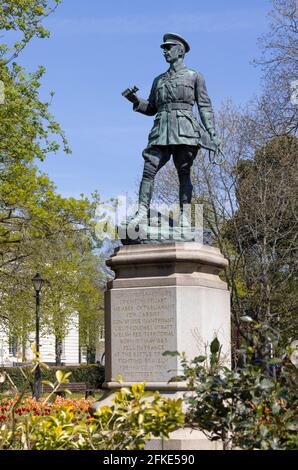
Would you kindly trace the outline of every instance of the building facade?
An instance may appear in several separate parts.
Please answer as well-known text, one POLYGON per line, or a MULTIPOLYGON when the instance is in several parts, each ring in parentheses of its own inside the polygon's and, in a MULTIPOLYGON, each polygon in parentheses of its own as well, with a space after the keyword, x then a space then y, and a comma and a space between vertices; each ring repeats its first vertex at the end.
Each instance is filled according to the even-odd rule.
MULTIPOLYGON (((79 364, 79 323, 78 314, 74 313, 72 320, 71 325, 62 343, 62 363, 66 365, 74 365, 79 364)), ((20 364, 22 360, 22 349, 16 337, 10 337, 6 332, 0 331, 0 367, 7 367, 20 364)), ((50 334, 40 336, 40 353, 41 361, 45 363, 54 364, 55 362, 55 344, 56 342, 55 335, 50 334)), ((35 341, 35 334, 32 332, 26 345, 25 352, 26 362, 31 362, 34 357, 32 346, 35 341)))
MULTIPOLYGON (((62 343, 62 364, 67 365, 75 365, 87 363, 87 347, 80 347, 79 340, 79 315, 74 312, 70 328, 62 343)), ((9 367, 16 366, 22 363, 22 346, 16 337, 11 337, 5 332, 0 330, 0 367, 9 367)), ((56 340, 55 335, 50 334, 40 336, 40 351, 41 361, 48 364, 55 364, 55 346, 56 340)), ((104 337, 104 330, 101 329, 98 341, 96 347, 95 358, 95 362, 103 363, 105 346, 104 337)), ((35 341, 35 334, 32 333, 26 346, 25 351, 26 362, 30 363, 34 357, 32 346, 35 341)))

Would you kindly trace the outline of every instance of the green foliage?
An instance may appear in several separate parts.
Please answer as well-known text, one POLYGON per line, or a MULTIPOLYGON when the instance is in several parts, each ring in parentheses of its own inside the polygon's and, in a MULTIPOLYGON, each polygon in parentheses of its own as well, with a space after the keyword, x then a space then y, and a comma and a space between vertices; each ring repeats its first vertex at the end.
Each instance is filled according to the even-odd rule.
POLYGON ((56 449, 63 450, 86 450, 90 449, 97 450, 136 450, 143 449, 146 441, 153 437, 168 438, 170 432, 183 424, 183 414, 181 410, 181 400, 172 400, 161 397, 158 393, 145 396, 144 385, 134 385, 131 390, 122 390, 116 394, 115 404, 110 407, 106 406, 101 408, 99 412, 90 423, 82 422, 74 423, 73 413, 66 409, 61 411, 57 417, 34 417, 22 426, 22 434, 31 437, 30 448, 41 450, 56 449))
MULTIPOLYGON (((170 433, 184 424, 184 414, 182 410, 182 399, 174 400, 163 397, 157 392, 145 392, 145 384, 136 384, 129 388, 123 388, 117 392, 112 400, 112 406, 103 406, 97 409, 93 416, 82 413, 86 405, 86 400, 77 406, 75 401, 60 402, 51 404, 49 400, 60 384, 67 384, 72 373, 60 370, 55 370, 55 378, 52 383, 45 381, 52 389, 50 395, 40 402, 33 400, 26 402, 22 401, 26 386, 34 375, 35 366, 30 368, 26 374, 21 370, 25 382, 22 387, 17 387, 12 378, 7 372, 0 374, 0 382, 9 382, 14 388, 14 400, 0 400, 0 413, 5 411, 5 415, 0 415, 0 421, 3 421, 0 430, 0 449, 37 450, 134 450, 143 449, 145 444, 152 436, 167 439, 170 433)), ((49 369, 37 359, 36 364, 49 369)))
MULTIPOLYGON (((261 323, 265 322, 283 333, 285 343, 294 336, 297 329, 297 270, 295 266, 297 247, 297 186, 296 182, 297 168, 298 138, 293 135, 272 135, 273 121, 277 118, 280 125, 285 117, 285 106, 277 112, 272 103, 277 98, 269 90, 266 100, 260 104, 259 111, 265 119, 262 123, 258 120, 260 116, 247 110, 241 111, 229 103, 223 107, 218 116, 218 121, 227 159, 225 163, 218 168, 210 166, 207 155, 194 164, 196 191, 201 197, 196 199, 204 204, 205 225, 212 231, 215 244, 229 262, 222 278, 228 285, 231 294, 232 326, 232 340, 233 352, 250 341, 246 333, 247 325, 240 321, 240 317, 249 316, 261 323), (265 127, 271 134, 265 136, 265 127)), ((237 363, 237 357, 232 358, 237 363)))
MULTIPOLYGON (((11 194, 15 201, 10 201, 2 210, 3 218, 0 222, 0 273, 2 295, 0 301, 0 313, 8 319, 2 322, 7 332, 16 336, 23 342, 27 341, 29 333, 35 329, 34 310, 34 298, 31 279, 35 272, 41 270, 43 276, 47 281, 42 293, 41 329, 44 334, 54 334, 61 342, 71 326, 73 312, 78 312, 81 317, 81 329, 90 329, 97 341, 102 320, 103 286, 102 260, 94 251, 98 243, 93 236, 93 219, 96 203, 85 199, 78 200, 63 198, 57 194, 46 176, 39 177, 33 172, 30 183, 22 185, 24 178, 13 180, 9 187, 0 186, 0 194, 5 196, 5 192, 11 194)), ((25 177, 28 173, 25 168, 23 175, 25 177)))
POLYGON ((96 255, 88 250, 80 259, 77 283, 75 291, 75 309, 79 312, 80 320, 79 325, 80 345, 87 347, 87 360, 90 353, 95 353, 99 338, 99 334, 103 327, 103 316, 104 308, 103 291, 105 279, 103 272, 104 259, 97 253, 96 255))
MULTIPOLYGON (((18 400, 13 405, 5 400, 0 408, 11 406, 11 420, 5 419, 0 428, 0 449, 32 450, 136 450, 143 449, 145 444, 152 436, 167 439, 170 432, 183 425, 184 421, 184 415, 181 408, 182 400, 173 400, 160 396, 159 392, 153 393, 145 392, 145 384, 137 384, 129 388, 123 388, 116 393, 112 406, 102 406, 93 417, 76 411, 74 402, 69 406, 61 405, 58 409, 56 404, 52 405, 48 403, 49 396, 42 404, 33 403, 32 413, 28 405, 15 409, 23 404, 18 400)), ((67 375, 58 370, 56 374, 59 383, 65 383, 68 379, 67 375)))
POLYGON ((0 248, 1 252, 0 267, 4 267, 33 255, 33 249, 38 250, 41 243, 47 241, 56 242, 59 236, 65 236, 79 230, 89 232, 93 229, 92 217, 94 216, 96 201, 91 202, 86 198, 79 199, 65 198, 56 193, 54 185, 46 175, 38 173, 35 167, 19 163, 15 163, 5 168, 1 173, 0 195, 1 199, 0 208, 0 248))
POLYGON ((39 270, 48 282, 42 294, 41 328, 43 333, 54 333, 59 343, 63 340, 72 322, 72 312, 77 311, 81 317, 80 330, 82 345, 91 343, 93 347, 97 339, 102 318, 102 282, 101 261, 94 250, 101 244, 95 236, 94 218, 98 197, 96 193, 91 201, 82 195, 78 198, 64 198, 58 194, 52 181, 44 174, 40 172, 35 164, 37 160, 43 161, 47 156, 60 150, 70 153, 67 139, 59 124, 50 113, 50 106, 53 95, 51 91, 48 101, 41 100, 39 94, 45 69, 41 65, 35 72, 29 73, 14 61, 32 38, 47 38, 50 32, 42 26, 42 21, 55 10, 61 0, 8 0, 0 4, 0 27, 2 33, 0 48, 0 79, 4 89, 4 99, 0 106, 0 279, 1 286, 0 311, 1 327, 9 334, 15 335, 24 348, 30 332, 34 331, 34 298, 32 294, 31 277, 39 270))
MULTIPOLYGON (((92 430, 95 435, 100 431, 107 434, 108 440, 105 444, 108 449, 121 449, 130 450, 143 448, 146 440, 149 440, 153 436, 155 437, 168 438, 170 432, 183 425, 184 421, 184 415, 181 408, 182 404, 182 399, 171 400, 161 396, 158 392, 153 393, 149 392, 145 392, 145 384, 136 384, 130 388, 123 388, 115 394, 114 403, 112 407, 104 406, 95 414, 96 421, 92 430)), ((105 448, 101 446, 102 436, 100 436, 100 441, 96 444, 97 448, 105 448)))
POLYGON ((95 349, 98 342, 100 329, 103 323, 103 289, 104 277, 102 268, 103 262, 101 258, 92 248, 92 240, 90 236, 81 231, 63 238, 60 234, 59 243, 43 243, 44 248, 40 264, 45 266, 43 274, 48 281, 46 288, 43 293, 43 306, 42 319, 43 331, 54 334, 57 340, 62 341, 73 322, 73 312, 79 312, 79 321, 80 345, 95 349))
POLYGON ((13 32, 17 34, 17 41, 13 35, 13 43, 10 47, 8 44, 0 43, 0 57, 5 64, 16 58, 20 52, 28 43, 33 37, 44 38, 49 37, 49 31, 41 25, 43 19, 53 12, 61 0, 7 0, 0 3, 0 30, 7 32, 5 33, 13 32))
POLYGON ((58 142, 54 140, 54 136, 58 137, 62 142, 64 150, 68 153, 70 152, 64 133, 49 111, 50 101, 44 102, 40 100, 38 93, 41 85, 41 79, 45 72, 44 67, 39 67, 37 71, 32 73, 26 74, 24 69, 17 64, 13 63, 11 67, 3 66, 0 69, 0 79, 4 85, 4 101, 0 106, 0 120, 1 124, 0 131, 0 162, 5 165, 20 162, 31 162, 35 157, 43 161, 48 153, 58 151, 60 146, 58 142))
MULTIPOLYGON (((200 357, 188 362, 182 355, 182 363, 184 371, 184 379, 188 381, 189 386, 194 392, 188 399, 188 406, 186 420, 191 426, 202 430, 210 440, 221 440, 225 450, 237 447, 248 450, 256 449, 271 450, 285 450, 296 449, 298 445, 298 428, 297 424, 298 412, 298 397, 297 393, 298 377, 298 369, 291 363, 287 350, 280 350, 280 357, 273 360, 257 364, 253 361, 242 367, 232 370, 220 365, 220 348, 214 348, 214 342, 210 349, 210 359, 200 357), (276 364, 280 365, 276 373, 276 364)), ((252 351, 248 350, 248 359, 252 360, 252 351)))
MULTIPOLYGON (((295 264, 297 241, 297 208, 296 185, 298 142, 297 136, 283 135, 272 139, 256 151, 253 159, 239 160, 234 168, 235 176, 235 194, 237 201, 237 209, 226 225, 225 236, 236 249, 238 264, 238 276, 232 283, 233 303, 233 309, 237 314, 239 323, 239 316, 249 315, 259 322, 265 322, 271 326, 282 331, 285 340, 294 335, 297 328, 297 303, 298 299, 296 286, 297 276, 295 264), (237 278, 242 279, 242 284, 245 288, 243 297, 240 288, 241 284, 236 283, 237 278)), ((245 327, 241 330, 245 338, 245 327)))
MULTIPOLYGON (((67 366, 50 366, 42 369, 42 381, 50 382, 54 383, 56 379, 56 373, 60 371, 65 374, 70 372, 69 381, 70 383, 81 382, 85 382, 88 388, 100 389, 104 380, 104 368, 99 365, 91 364, 93 365, 67 366)), ((26 383, 26 379, 22 373, 19 367, 8 367, 0 369, 0 373, 4 373, 9 374, 13 382, 20 391, 25 385, 27 393, 30 390, 30 384, 26 383)), ((6 381, 0 384, 0 391, 6 391, 11 389, 11 385, 9 381, 6 381)), ((21 367, 26 376, 30 376, 31 366, 21 367)))

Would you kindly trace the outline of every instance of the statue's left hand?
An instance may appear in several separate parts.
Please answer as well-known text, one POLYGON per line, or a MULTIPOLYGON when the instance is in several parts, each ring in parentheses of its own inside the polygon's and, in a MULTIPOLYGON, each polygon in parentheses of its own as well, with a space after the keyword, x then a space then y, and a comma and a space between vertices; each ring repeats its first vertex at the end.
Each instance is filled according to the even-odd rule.
POLYGON ((210 137, 213 144, 217 147, 219 147, 221 143, 221 142, 216 133, 215 130, 211 129, 209 132, 210 137))

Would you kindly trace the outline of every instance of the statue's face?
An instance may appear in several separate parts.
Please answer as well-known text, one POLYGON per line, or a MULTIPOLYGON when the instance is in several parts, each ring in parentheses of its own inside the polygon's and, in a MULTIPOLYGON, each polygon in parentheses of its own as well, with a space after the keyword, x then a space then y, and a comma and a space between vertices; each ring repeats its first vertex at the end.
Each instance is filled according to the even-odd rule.
POLYGON ((174 63, 180 56, 181 58, 181 46, 178 44, 170 44, 166 46, 165 45, 163 54, 164 56, 166 61, 171 64, 172 63, 174 63))

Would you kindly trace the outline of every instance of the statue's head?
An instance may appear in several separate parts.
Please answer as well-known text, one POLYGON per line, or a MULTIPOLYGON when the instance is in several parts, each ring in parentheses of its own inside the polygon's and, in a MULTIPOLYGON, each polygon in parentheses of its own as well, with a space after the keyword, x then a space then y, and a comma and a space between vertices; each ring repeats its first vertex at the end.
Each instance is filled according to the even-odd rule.
POLYGON ((186 40, 180 36, 174 33, 166 33, 163 37, 163 42, 160 47, 164 50, 164 56, 167 62, 171 63, 175 62, 178 58, 183 58, 185 54, 190 50, 190 47, 186 40))

